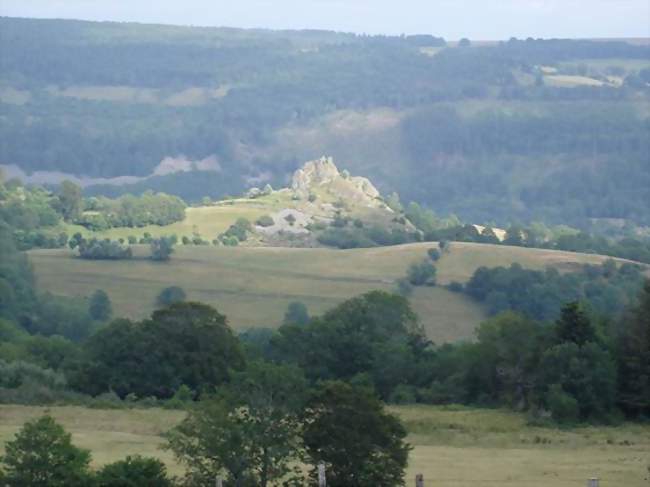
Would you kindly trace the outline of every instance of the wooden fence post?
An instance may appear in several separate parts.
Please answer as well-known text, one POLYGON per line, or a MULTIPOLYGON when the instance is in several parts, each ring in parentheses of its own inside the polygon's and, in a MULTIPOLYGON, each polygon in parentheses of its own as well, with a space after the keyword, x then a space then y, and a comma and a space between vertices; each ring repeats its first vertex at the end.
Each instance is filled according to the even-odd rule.
POLYGON ((324 463, 319 463, 318 468, 318 486, 321 487, 326 487, 326 474, 325 467, 324 463))
POLYGON ((215 483, 216 487, 223 487, 223 480, 221 476, 217 476, 216 479, 215 483))
POLYGON ((417 474, 416 477, 416 487, 424 487, 424 481, 423 474, 417 474))
POLYGON ((589 478, 588 481, 587 486, 590 487, 599 487, 599 479, 597 478, 589 478))

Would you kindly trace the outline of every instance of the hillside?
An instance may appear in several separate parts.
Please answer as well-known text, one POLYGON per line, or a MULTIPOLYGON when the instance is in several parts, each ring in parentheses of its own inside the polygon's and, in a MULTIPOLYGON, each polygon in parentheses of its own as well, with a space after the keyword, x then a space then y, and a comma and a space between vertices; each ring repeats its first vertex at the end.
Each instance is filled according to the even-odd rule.
MULTIPOLYGON (((294 172, 289 186, 275 190, 268 184, 262 189, 255 187, 250 188, 243 197, 229 199, 213 202, 202 206, 186 208, 184 220, 163 226, 153 225, 138 228, 126 227, 115 227, 108 230, 92 232, 79 225, 70 225, 66 228, 70 234, 78 232, 85 236, 115 239, 126 239, 130 236, 139 237, 146 233, 154 237, 169 235, 176 235, 179 239, 200 237, 204 242, 211 243, 241 219, 245 219, 247 228, 245 238, 239 238, 237 244, 252 246, 264 245, 294 247, 310 247, 323 246, 318 237, 328 228, 356 227, 356 233, 362 233, 363 229, 378 232, 383 236, 399 235, 402 243, 418 232, 414 225, 404 217, 392 210, 370 180, 364 177, 350 175, 347 170, 339 171, 332 158, 323 157, 304 164, 294 172)), ((368 240, 370 246, 388 243, 368 240)), ((84 214, 97 213, 89 211, 84 214)))
MULTIPOLYGON (((278 327, 288 304, 293 301, 304 301, 311 314, 317 314, 348 298, 373 289, 394 290, 396 280, 404 276, 409 265, 425 257, 427 249, 436 244, 422 243, 378 248, 342 250, 301 248, 179 246, 170 262, 161 264, 138 258, 131 261, 90 261, 77 258, 69 250, 38 250, 29 252, 39 290, 66 295, 89 295, 96 289, 104 289, 112 300, 116 316, 145 317, 153 309, 156 296, 165 287, 175 285, 183 287, 190 298, 213 305, 228 316, 232 326, 239 331, 251 327, 278 327)), ((454 243, 438 264, 439 283, 466 282, 477 267, 505 265, 517 262, 528 268, 541 269, 549 265, 567 271, 582 263, 599 263, 607 259, 602 256, 516 247, 463 243, 454 243)), ((411 300, 430 338, 438 342, 472 338, 475 327, 487 316, 478 305, 463 295, 453 293, 441 287, 416 289, 411 300)), ((136 246, 136 255, 145 255, 149 250, 136 246)))
POLYGON ((550 223, 583 224, 590 219, 613 218, 648 225, 650 193, 648 126, 650 86, 649 46, 622 41, 520 40, 462 47, 433 36, 360 36, 338 33, 227 29, 4 18, 0 20, 0 108, 2 112, 0 159, 5 172, 35 181, 55 183, 64 178, 77 178, 94 194, 138 193, 151 189, 176 194, 191 202, 243 193, 252 184, 282 187, 301 162, 327 153, 346 164, 345 169, 371 178, 384 195, 397 191, 405 202, 416 201, 444 214, 455 213, 465 220, 504 226, 513 221, 543 220, 550 223))

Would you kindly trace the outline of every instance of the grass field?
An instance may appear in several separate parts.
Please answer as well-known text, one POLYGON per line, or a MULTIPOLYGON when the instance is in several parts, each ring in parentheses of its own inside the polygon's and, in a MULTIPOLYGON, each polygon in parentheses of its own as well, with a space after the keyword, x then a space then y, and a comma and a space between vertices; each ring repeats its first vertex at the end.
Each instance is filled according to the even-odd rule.
POLYGON ((132 236, 139 238, 146 232, 155 237, 175 234, 180 238, 184 236, 192 237, 194 233, 200 234, 204 239, 211 241, 223 232, 239 218, 247 218, 251 223, 261 216, 269 213, 269 208, 274 208, 270 204, 268 208, 264 205, 250 204, 191 207, 185 210, 185 220, 164 226, 152 225, 139 228, 119 227, 100 232, 91 232, 78 225, 70 225, 66 231, 71 235, 78 231, 85 235, 101 238, 117 239, 132 236))
MULTIPOLYGON (((346 299, 374 289, 395 290, 395 280, 404 276, 409 265, 426 257, 426 250, 436 244, 423 243, 388 247, 346 250, 249 247, 179 246, 169 263, 158 263, 142 258, 146 253, 146 248, 136 247, 136 258, 129 261, 92 261, 75 258, 73 252, 66 250, 41 250, 29 252, 40 290, 63 295, 89 295, 96 289, 106 290, 113 304, 114 315, 141 318, 152 312, 156 296, 164 288, 173 284, 183 287, 191 299, 211 304, 228 316, 232 327, 240 330, 255 326, 278 327, 289 302, 298 300, 304 302, 312 314, 318 314, 346 299)), ((606 259, 601 256, 514 247, 461 243, 453 243, 450 252, 444 255, 438 265, 438 280, 442 285, 453 281, 466 281, 479 266, 508 265, 516 261, 529 268, 541 269, 549 265, 570 269, 580 263, 598 263, 606 259)), ((481 307, 463 295, 453 293, 441 287, 416 289, 411 300, 430 338, 437 342, 471 338, 475 327, 486 317, 481 307)))
MULTIPOLYGON (((650 426, 629 424, 616 427, 585 427, 567 430, 559 430, 527 426, 524 417, 518 414, 499 410, 480 410, 456 407, 398 406, 391 408, 403 421, 409 433, 408 440, 413 447, 406 476, 407 486, 411 486, 416 473, 424 474, 427 486, 475 487, 480 486, 583 487, 589 477, 600 477, 602 487, 647 487, 650 476, 650 426)), ((173 474, 182 473, 170 453, 159 449, 162 442, 160 435, 183 418, 183 412, 156 409, 142 410, 101 410, 76 407, 51 407, 0 406, 0 446, 10 439, 25 421, 48 411, 72 433, 74 444, 91 450, 95 467, 135 454, 158 457, 166 463, 173 474)))

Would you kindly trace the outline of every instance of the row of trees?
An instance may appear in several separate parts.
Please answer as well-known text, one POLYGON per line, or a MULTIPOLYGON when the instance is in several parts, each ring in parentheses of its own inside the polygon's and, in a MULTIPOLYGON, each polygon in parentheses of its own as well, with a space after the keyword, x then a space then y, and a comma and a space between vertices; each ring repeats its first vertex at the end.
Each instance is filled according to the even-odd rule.
POLYGON ((180 197, 147 191, 140 196, 126 195, 113 199, 102 197, 91 197, 84 201, 84 212, 78 215, 74 222, 91 229, 99 231, 114 227, 143 227, 149 225, 168 225, 184 219, 186 204, 180 197))
MULTIPOLYGON (((92 238, 88 239, 84 238, 79 232, 67 243, 71 249, 77 249, 81 258, 95 260, 117 260, 130 259, 134 256, 130 245, 125 245, 122 240, 114 241, 107 238, 103 239, 92 238)), ((155 261, 166 261, 170 259, 177 241, 177 237, 174 235, 170 236, 164 236, 157 238, 147 238, 143 240, 150 244, 150 258, 155 261)))

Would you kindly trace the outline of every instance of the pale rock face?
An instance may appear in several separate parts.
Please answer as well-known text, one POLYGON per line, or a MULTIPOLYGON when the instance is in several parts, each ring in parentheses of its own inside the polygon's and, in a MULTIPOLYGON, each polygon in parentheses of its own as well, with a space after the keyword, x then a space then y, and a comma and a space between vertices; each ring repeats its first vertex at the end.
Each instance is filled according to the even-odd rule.
POLYGON ((367 178, 363 177, 351 177, 350 180, 356 189, 357 189, 363 193, 367 196, 374 199, 380 196, 379 191, 375 187, 367 178))
POLYGON ((332 181, 340 176, 338 169, 331 158, 322 157, 321 159, 310 161, 304 164, 302 168, 298 169, 294 174, 292 180, 291 188, 296 192, 302 196, 306 196, 309 192, 310 188, 317 185, 321 185, 332 181))
POLYGON ((350 177, 346 170, 343 174, 339 172, 331 157, 323 157, 317 160, 307 162, 293 174, 291 188, 298 196, 303 197, 308 196, 310 189, 316 186, 323 185, 339 180, 344 180, 348 182, 352 188, 367 198, 374 199, 380 196, 380 193, 368 179, 363 177, 350 177))

